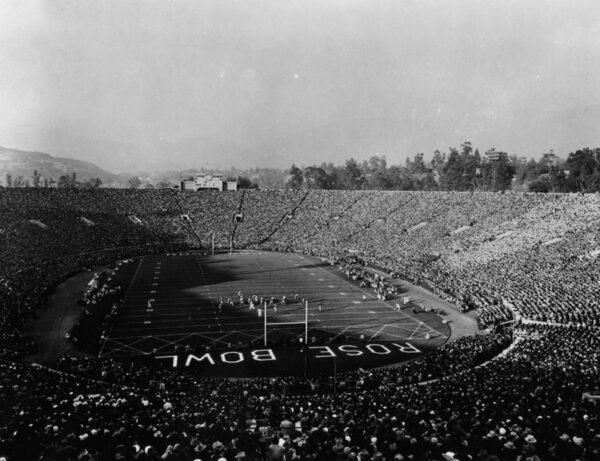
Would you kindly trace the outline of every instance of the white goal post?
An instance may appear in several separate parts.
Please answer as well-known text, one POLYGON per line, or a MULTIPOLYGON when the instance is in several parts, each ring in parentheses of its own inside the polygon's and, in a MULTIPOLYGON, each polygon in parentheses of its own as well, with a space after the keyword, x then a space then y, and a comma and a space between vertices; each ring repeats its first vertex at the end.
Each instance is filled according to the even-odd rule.
POLYGON ((267 347, 268 335, 268 325, 304 325, 305 327, 304 337, 305 347, 308 343, 308 302, 309 301, 305 300, 305 321, 287 322, 268 322, 267 307, 267 301, 264 302, 264 346, 267 347))

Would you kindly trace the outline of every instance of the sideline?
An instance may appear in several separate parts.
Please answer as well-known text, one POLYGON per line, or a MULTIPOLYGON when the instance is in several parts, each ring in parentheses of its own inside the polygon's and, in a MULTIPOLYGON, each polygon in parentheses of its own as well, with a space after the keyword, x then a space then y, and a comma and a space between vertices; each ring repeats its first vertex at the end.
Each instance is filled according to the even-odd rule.
MULTIPOLYGON (((454 341, 464 336, 470 336, 481 331, 474 315, 470 315, 461 311, 457 306, 443 299, 434 293, 418 285, 412 283, 403 278, 391 279, 389 274, 383 270, 368 265, 360 267, 367 271, 381 275, 393 285, 401 288, 401 292, 400 296, 409 296, 411 299, 411 303, 423 307, 430 307, 434 309, 443 311, 448 314, 440 317, 445 320, 449 320, 450 336, 447 341, 454 341)), ((321 259, 324 258, 314 256, 321 259)))
POLYGON ((416 305, 432 307, 435 309, 441 309, 449 314, 444 317, 451 322, 451 335, 449 340, 452 341, 464 336, 468 336, 480 331, 476 318, 468 313, 463 313, 456 305, 444 300, 430 291, 420 286, 411 283, 403 279, 396 279, 401 287, 408 289, 407 293, 416 305))
POLYGON ((25 362, 34 362, 44 365, 52 365, 67 352, 72 352, 78 355, 83 354, 74 348, 74 344, 65 339, 66 335, 80 318, 82 313, 82 306, 77 303, 77 299, 81 296, 84 288, 95 272, 106 270, 106 266, 101 266, 77 274, 55 286, 53 292, 45 299, 45 307, 37 311, 39 315, 26 330, 25 334, 36 339, 38 346, 38 351, 34 354, 26 357, 25 362))

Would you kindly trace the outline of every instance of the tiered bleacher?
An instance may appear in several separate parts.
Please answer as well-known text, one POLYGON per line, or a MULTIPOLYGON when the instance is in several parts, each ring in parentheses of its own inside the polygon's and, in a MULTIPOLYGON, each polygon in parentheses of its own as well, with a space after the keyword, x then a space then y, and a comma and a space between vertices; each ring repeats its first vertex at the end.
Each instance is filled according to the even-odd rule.
POLYGON ((0 189, 0 350, 0 456, 9 460, 172 460, 463 460, 600 460, 600 199, 599 195, 344 191, 245 191, 217 194, 170 191, 0 189), (491 332, 454 341, 401 367, 346 373, 336 377, 235 380, 218 380, 81 357, 64 357, 53 370, 21 362, 37 345, 21 333, 50 288, 75 272, 126 257, 189 248, 209 248, 213 235, 217 246, 302 252, 340 259, 348 255, 427 287, 466 310, 474 310, 482 326, 491 332), (515 327, 498 326, 516 317, 515 327))

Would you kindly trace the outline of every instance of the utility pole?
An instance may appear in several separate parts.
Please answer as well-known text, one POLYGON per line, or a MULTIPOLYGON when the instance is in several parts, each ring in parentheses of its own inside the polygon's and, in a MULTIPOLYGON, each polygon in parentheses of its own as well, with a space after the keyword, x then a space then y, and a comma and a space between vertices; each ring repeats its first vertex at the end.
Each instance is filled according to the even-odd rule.
POLYGON ((498 164, 502 157, 502 153, 494 151, 496 149, 491 149, 485 153, 488 159, 491 163, 492 183, 491 187, 494 192, 497 190, 497 172, 498 164))

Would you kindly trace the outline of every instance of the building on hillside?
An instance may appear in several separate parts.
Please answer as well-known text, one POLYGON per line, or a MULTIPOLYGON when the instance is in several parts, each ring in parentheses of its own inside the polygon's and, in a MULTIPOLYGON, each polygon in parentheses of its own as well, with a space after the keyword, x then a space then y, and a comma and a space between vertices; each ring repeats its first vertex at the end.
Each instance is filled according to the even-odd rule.
POLYGON ((197 173, 193 179, 181 181, 179 187, 182 190, 192 190, 196 191, 203 190, 233 191, 237 190, 237 181, 228 181, 223 179, 223 175, 217 174, 197 173))

